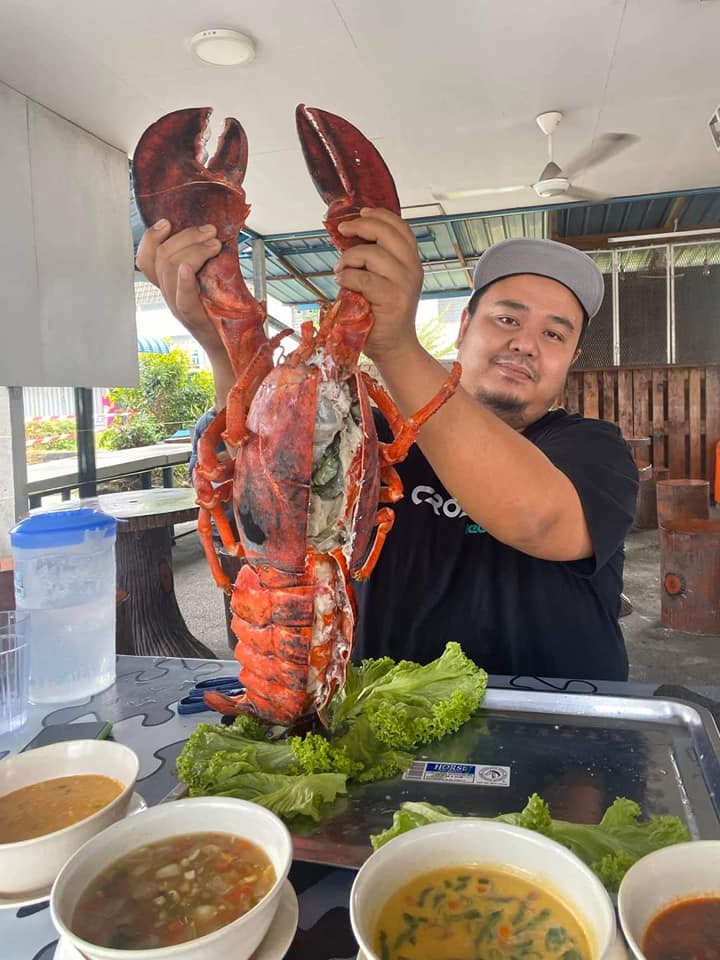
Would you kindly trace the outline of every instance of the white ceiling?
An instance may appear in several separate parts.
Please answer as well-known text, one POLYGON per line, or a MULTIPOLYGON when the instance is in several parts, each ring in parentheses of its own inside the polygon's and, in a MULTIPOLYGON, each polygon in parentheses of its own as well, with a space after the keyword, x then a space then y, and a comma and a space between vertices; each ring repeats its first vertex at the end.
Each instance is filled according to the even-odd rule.
MULTIPOLYGON (((247 224, 262 234, 318 228, 324 209, 308 177, 296 139, 293 112, 298 101, 342 114, 374 140, 393 172, 403 206, 433 203, 433 193, 533 182, 546 160, 545 144, 533 119, 538 112, 559 108, 566 116, 555 138, 555 155, 561 166, 603 132, 632 133, 642 138, 633 148, 577 180, 578 186, 620 196, 711 186, 720 183, 720 159, 706 125, 720 98, 718 59, 720 0, 394 0, 127 0, 0 0, 0 80, 130 154, 142 130, 161 114, 184 106, 214 106, 216 130, 226 115, 236 116, 246 128, 251 148, 246 190, 253 209, 247 224), (257 59, 244 69, 200 65, 187 50, 186 40, 199 29, 229 26, 253 35, 258 45, 257 59)), ((448 213, 525 206, 540 202, 531 191, 444 203, 448 213)))

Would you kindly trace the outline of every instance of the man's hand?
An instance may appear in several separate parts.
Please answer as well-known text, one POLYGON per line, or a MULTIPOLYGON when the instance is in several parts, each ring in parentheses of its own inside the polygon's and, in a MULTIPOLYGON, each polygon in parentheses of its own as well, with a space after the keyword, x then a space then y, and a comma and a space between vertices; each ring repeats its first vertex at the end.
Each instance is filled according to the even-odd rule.
POLYGON ((221 243, 216 237, 216 228, 212 225, 186 229, 170 237, 171 225, 167 220, 161 220, 143 233, 135 263, 148 280, 159 288, 171 312, 211 356, 219 350, 225 352, 220 339, 200 300, 196 274, 208 260, 217 255, 221 248, 221 243))
POLYGON ((217 255, 221 248, 221 242, 216 237, 216 227, 211 225, 185 229, 171 236, 171 224, 166 220, 160 220, 144 233, 138 249, 136 264, 148 280, 159 288, 170 310, 204 349, 212 366, 216 391, 216 405, 218 409, 225 406, 228 391, 236 381, 226 349, 213 323, 207 314, 201 301, 196 275, 208 260, 217 255))
POLYGON ((338 229, 345 237, 356 237, 367 242, 350 248, 342 254, 335 269, 338 282, 341 286, 362 294, 369 301, 375 320, 373 329, 364 349, 365 353, 375 361, 392 354, 400 354, 407 350, 419 349, 415 329, 416 312, 423 281, 423 273, 414 236, 409 226, 396 214, 382 209, 363 209, 358 219, 341 223, 338 229))

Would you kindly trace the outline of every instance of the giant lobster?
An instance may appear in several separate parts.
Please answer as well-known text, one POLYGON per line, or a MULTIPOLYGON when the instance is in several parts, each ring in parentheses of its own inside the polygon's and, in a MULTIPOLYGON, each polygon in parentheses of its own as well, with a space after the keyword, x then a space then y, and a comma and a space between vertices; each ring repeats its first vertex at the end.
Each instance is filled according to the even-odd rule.
MULTIPOLYGON (((249 211, 243 186, 248 154, 246 134, 236 119, 227 119, 214 156, 204 165, 210 108, 192 108, 169 113, 148 128, 138 143, 132 164, 136 202, 146 225, 166 217, 174 232, 208 223, 215 224, 222 249, 198 274, 201 300, 228 352, 236 378, 225 405, 200 439, 198 463, 193 478, 200 511, 198 528, 216 583, 230 595, 243 694, 237 698, 207 692, 207 703, 224 714, 253 713, 263 720, 286 727, 316 712, 322 720, 334 692, 343 685, 355 634, 356 610, 351 580, 369 577, 395 518, 389 505, 402 497, 402 483, 393 465, 404 459, 422 424, 454 393, 461 371, 457 364, 435 399, 405 421, 384 389, 357 365, 374 320, 366 299, 343 288, 332 306, 323 305, 318 329, 308 322, 302 325, 299 346, 287 355, 277 349, 288 330, 268 339, 265 333, 266 306, 252 297, 239 270, 238 241, 249 211), (212 542, 211 516, 227 551, 245 559, 233 586, 222 571, 212 542), (378 440, 370 401, 374 401, 392 429, 393 441, 384 444, 378 440), (219 463, 215 450, 222 439, 235 456, 230 462, 219 463), (239 538, 234 533, 222 505, 231 499, 239 538)), ((400 213, 394 181, 376 148, 350 123, 331 113, 301 105, 296 110, 297 131, 311 176, 328 209, 324 224, 336 248, 341 251, 357 241, 345 237, 336 229, 343 220, 355 218, 363 207, 380 207, 400 213)))

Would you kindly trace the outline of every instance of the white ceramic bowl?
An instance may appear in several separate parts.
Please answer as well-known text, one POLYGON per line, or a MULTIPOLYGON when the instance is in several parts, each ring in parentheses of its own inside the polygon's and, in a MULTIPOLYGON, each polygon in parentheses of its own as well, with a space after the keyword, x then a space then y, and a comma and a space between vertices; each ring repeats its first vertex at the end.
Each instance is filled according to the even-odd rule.
POLYGON ((63 865, 87 840, 110 825, 126 816, 139 770, 139 759, 130 748, 114 742, 93 740, 74 740, 38 748, 7 758, 0 763, 0 796, 44 780, 82 774, 104 775, 115 779, 123 785, 123 790, 113 801, 94 814, 63 829, 28 840, 0 845, 0 895, 8 897, 50 888, 63 865))
POLYGON ((238 799, 223 797, 202 797, 161 804, 117 824, 95 837, 74 855, 61 871, 53 887, 50 904, 52 919, 57 931, 90 960, 201 960, 247 960, 262 941, 276 913, 283 884, 292 862, 292 843, 289 832, 280 819, 260 805, 238 799), (81 894, 102 870, 132 850, 168 837, 201 832, 224 832, 251 841, 263 849, 275 868, 276 882, 266 896, 247 914, 207 935, 178 945, 152 949, 126 950, 93 945, 75 935, 71 928, 71 919, 81 894))
POLYGON ((426 825, 412 830, 394 839, 374 853, 361 868, 353 884, 350 899, 350 912, 352 928, 366 960, 381 960, 372 948, 374 928, 382 907, 396 890, 414 877, 441 867, 475 864, 509 870, 526 875, 527 879, 554 894, 573 911, 582 924, 591 942, 593 960, 607 960, 613 953, 616 935, 615 915, 609 896, 596 876, 569 850, 539 834, 511 825, 468 818, 463 820, 426 825))
POLYGON ((720 841, 698 841, 674 845, 654 852, 641 859, 627 872, 620 886, 618 897, 618 910, 624 935, 631 950, 638 960, 644 960, 641 943, 648 926, 656 914, 676 901, 697 896, 720 896, 720 841))

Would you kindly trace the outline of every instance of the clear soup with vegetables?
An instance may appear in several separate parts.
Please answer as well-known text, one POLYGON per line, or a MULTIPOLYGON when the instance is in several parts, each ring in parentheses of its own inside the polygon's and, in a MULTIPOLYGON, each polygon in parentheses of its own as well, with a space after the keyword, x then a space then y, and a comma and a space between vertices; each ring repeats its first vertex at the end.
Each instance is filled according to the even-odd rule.
POLYGON ((120 949, 144 949, 173 945, 204 936, 244 915, 270 891, 276 880, 274 868, 264 851, 250 841, 222 833, 202 833, 173 837, 139 848, 117 861, 98 875, 83 893, 73 915, 71 926, 76 935, 93 944, 120 949))
POLYGON ((572 912, 556 898, 519 875, 493 868, 473 865, 439 869, 423 875, 400 888, 384 905, 375 930, 374 949, 383 960, 592 960, 589 942, 581 925, 572 912))

